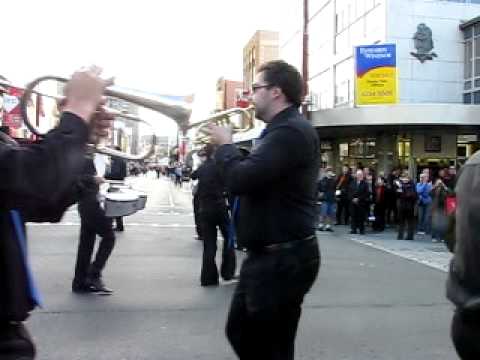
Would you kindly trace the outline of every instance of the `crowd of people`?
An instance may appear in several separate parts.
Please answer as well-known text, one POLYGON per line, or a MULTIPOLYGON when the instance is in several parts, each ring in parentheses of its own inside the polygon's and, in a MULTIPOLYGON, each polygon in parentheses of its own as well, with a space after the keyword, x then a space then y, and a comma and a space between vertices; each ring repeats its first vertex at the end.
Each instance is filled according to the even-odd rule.
POLYGON ((447 228, 447 216, 455 209, 455 198, 456 167, 442 168, 435 174, 430 169, 426 168, 421 171, 416 182, 412 179, 408 171, 396 167, 386 177, 383 173, 375 174, 374 170, 360 165, 356 168, 344 166, 340 175, 336 176, 331 167, 324 168, 318 183, 318 197, 319 223, 318 227, 320 231, 334 231, 332 225, 351 225, 351 234, 365 234, 365 225, 371 225, 372 230, 378 232, 384 231, 388 227, 398 226, 398 239, 413 240, 416 233, 420 235, 430 235, 434 242, 444 241, 447 228))

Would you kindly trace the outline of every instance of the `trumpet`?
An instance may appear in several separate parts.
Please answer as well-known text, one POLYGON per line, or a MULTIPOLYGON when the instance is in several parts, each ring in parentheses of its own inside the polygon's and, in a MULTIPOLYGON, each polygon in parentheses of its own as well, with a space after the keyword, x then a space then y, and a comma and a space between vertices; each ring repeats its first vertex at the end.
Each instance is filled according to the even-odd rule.
MULTIPOLYGON (((132 90, 128 90, 112 87, 110 87, 104 90, 104 95, 115 98, 141 106, 162 114, 174 120, 182 130, 188 126, 188 122, 191 114, 191 109, 172 103, 170 103, 159 97, 147 95, 143 93, 132 90)), ((68 79, 62 77, 49 75, 40 77, 32 81, 24 88, 20 86, 16 86, 6 81, 0 81, 0 86, 9 87, 14 87, 25 90, 20 100, 20 106, 22 118, 25 125, 32 133, 40 137, 45 136, 30 122, 27 110, 30 97, 33 93, 58 100, 63 99, 56 95, 52 95, 38 92, 35 89, 40 83, 51 80, 63 83, 67 83, 68 79)), ((89 144, 93 151, 110 156, 119 157, 128 160, 142 160, 152 155, 155 149, 156 141, 156 137, 154 133, 150 139, 149 145, 148 149, 141 154, 136 155, 126 153, 112 149, 102 145, 89 144)), ((148 125, 153 129, 153 124, 137 115, 126 112, 108 108, 106 110, 111 112, 115 115, 123 118, 138 122, 142 122, 148 125)))
POLYGON ((232 129, 232 133, 242 133, 252 129, 254 126, 254 106, 252 105, 246 108, 232 108, 215 114, 205 119, 187 126, 186 131, 197 127, 194 143, 198 145, 206 144, 210 142, 210 138, 206 131, 207 127, 211 124, 219 126, 230 126, 232 129), (235 115, 243 115, 244 123, 240 126, 236 126, 233 122, 231 117, 235 115))

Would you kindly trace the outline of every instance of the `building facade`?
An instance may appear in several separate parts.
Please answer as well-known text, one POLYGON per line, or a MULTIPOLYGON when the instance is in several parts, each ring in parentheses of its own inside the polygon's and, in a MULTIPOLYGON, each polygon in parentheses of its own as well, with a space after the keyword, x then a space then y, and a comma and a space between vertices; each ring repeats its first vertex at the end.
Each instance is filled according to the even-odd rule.
MULTIPOLYGON (((248 97, 249 91, 254 82, 257 71, 260 65, 266 62, 279 59, 279 33, 274 31, 258 30, 251 38, 244 47, 243 52, 243 89, 245 90, 242 97, 248 97)), ((254 128, 252 130, 242 133, 236 134, 234 137, 234 141, 239 144, 246 147, 251 147, 254 141, 259 135, 261 131, 264 127, 264 123, 258 120, 254 120, 255 124, 254 128)))
POLYGON ((216 111, 221 111, 236 107, 237 105, 237 101, 242 98, 244 90, 243 86, 243 82, 239 81, 228 80, 220 77, 217 81, 216 94, 216 111))
MULTIPOLYGON (((480 83, 480 50, 476 52, 476 44, 480 45, 474 26, 480 27, 473 17, 480 13, 480 1, 409 0, 310 0, 309 17, 309 87, 311 119, 321 138, 322 162, 340 168, 342 164, 368 166, 385 173, 398 166, 408 169, 413 175, 426 166, 435 171, 440 167, 463 164, 468 157, 479 148, 478 136, 480 132, 480 108, 472 104, 480 102, 480 93, 476 91, 480 83), (355 46, 373 44, 395 44, 398 94, 397 104, 360 106, 355 104, 355 46), (430 38, 432 47, 426 59, 421 56, 421 50, 416 39, 425 34, 430 38)), ((300 32, 282 35, 280 55, 300 68, 298 50, 302 40, 300 32)))

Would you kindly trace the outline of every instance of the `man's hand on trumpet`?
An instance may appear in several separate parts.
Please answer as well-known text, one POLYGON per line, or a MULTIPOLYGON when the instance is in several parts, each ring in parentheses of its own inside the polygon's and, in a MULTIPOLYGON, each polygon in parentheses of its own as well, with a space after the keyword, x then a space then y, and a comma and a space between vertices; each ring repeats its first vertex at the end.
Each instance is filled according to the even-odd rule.
POLYGON ((75 72, 65 87, 65 98, 62 105, 62 110, 70 112, 75 114, 84 120, 88 124, 90 124, 92 120, 95 120, 94 114, 100 105, 104 103, 103 96, 105 89, 113 84, 113 79, 106 80, 101 78, 102 69, 96 66, 92 66, 87 69, 75 72))
POLYGON ((210 137, 210 142, 213 144, 218 145, 233 144, 232 132, 232 128, 223 126, 217 126, 213 124, 210 124, 205 128, 204 133, 210 137))
POLYGON ((84 70, 75 72, 65 88, 65 98, 59 101, 58 106, 60 112, 67 111, 75 114, 84 120, 91 130, 91 138, 97 140, 108 136, 108 131, 111 127, 115 115, 105 110, 104 106, 107 100, 102 96, 105 88, 113 84, 113 79, 105 80, 99 77, 102 71, 99 67, 92 66, 84 70))

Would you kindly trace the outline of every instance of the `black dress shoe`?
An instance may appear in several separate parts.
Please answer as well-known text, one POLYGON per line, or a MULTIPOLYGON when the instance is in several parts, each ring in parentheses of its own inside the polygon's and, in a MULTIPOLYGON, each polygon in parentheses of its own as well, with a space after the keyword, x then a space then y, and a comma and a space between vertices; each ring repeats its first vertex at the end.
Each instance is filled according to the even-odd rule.
POLYGON ((21 322, 8 322, 0 325, 0 359, 5 360, 34 360, 36 351, 35 346, 28 331, 21 322))
POLYGON ((93 292, 91 287, 90 286, 90 285, 85 282, 81 282, 77 281, 74 280, 72 283, 72 291, 73 293, 82 294, 89 293, 93 292))
POLYGON ((104 283, 101 277, 95 277, 97 278, 92 278, 88 279, 87 283, 89 284, 91 291, 92 292, 102 295, 109 295, 113 294, 113 290, 107 287, 104 283))

